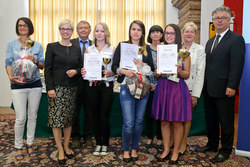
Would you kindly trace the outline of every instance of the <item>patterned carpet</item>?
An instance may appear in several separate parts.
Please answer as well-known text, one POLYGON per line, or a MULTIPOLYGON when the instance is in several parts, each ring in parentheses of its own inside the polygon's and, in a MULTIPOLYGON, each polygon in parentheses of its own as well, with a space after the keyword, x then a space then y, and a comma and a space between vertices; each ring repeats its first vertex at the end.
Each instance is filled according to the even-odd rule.
MULTIPOLYGON (((31 159, 26 152, 26 148, 23 147, 23 153, 25 156, 22 161, 15 161, 15 154, 13 146, 14 144, 14 129, 13 131, 15 115, 0 115, 0 166, 12 167, 13 166, 34 166, 38 167, 43 166, 60 166, 57 162, 57 153, 55 143, 52 137, 46 138, 35 138, 35 149, 37 152, 37 156, 31 159)), ((75 154, 75 158, 71 160, 67 160, 66 166, 131 166, 135 167, 140 166, 168 166, 166 162, 160 163, 156 162, 155 158, 162 152, 162 149, 156 148, 156 146, 154 145, 149 146, 145 144, 146 138, 142 138, 139 148, 139 160, 135 162, 125 163, 122 160, 121 137, 111 138, 110 143, 109 154, 106 156, 93 156, 92 154, 94 147, 88 147, 85 145, 78 149, 73 149, 75 154)), ((211 166, 234 167, 241 167, 250 166, 250 159, 245 157, 240 156, 236 156, 233 152, 229 159, 223 163, 217 164, 213 164, 208 160, 215 156, 215 153, 199 153, 195 152, 195 148, 202 146, 204 146, 207 141, 207 138, 203 136, 198 136, 194 137, 188 137, 188 147, 185 155, 180 158, 178 166, 182 166, 186 167, 195 166, 201 167, 205 166, 207 167, 211 166)))

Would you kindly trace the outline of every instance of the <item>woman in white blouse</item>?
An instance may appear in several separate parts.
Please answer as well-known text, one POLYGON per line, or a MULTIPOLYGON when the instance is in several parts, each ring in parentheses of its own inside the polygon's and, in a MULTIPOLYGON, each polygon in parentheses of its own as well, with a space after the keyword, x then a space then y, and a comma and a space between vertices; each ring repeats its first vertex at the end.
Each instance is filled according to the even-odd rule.
MULTIPOLYGON (((194 108, 197 104, 197 99, 200 97, 203 86, 204 79, 205 63, 205 52, 204 47, 194 42, 196 36, 197 30, 197 26, 192 22, 187 22, 184 26, 182 30, 183 42, 182 49, 187 49, 190 53, 191 60, 190 75, 189 79, 185 80, 190 92, 192 101, 192 107, 194 108)), ((180 148, 180 155, 183 155, 186 150, 187 138, 190 129, 191 123, 191 121, 188 121, 184 122, 184 133, 182 142, 180 148)))
MULTIPOLYGON (((102 67, 103 71, 103 76, 101 81, 89 80, 89 84, 86 89, 87 97, 87 104, 92 114, 92 116, 96 121, 92 123, 93 125, 96 141, 96 147, 93 153, 95 155, 108 155, 108 149, 110 132, 109 117, 111 110, 113 99, 113 84, 114 74, 111 70, 113 55, 115 49, 110 43, 110 32, 108 27, 106 23, 101 22, 96 25, 94 29, 94 36, 93 45, 88 47, 85 51, 85 53, 94 53, 98 54, 104 58, 109 57, 111 60, 108 65, 103 63, 102 67)), ((83 67, 82 73, 83 78, 87 72, 83 67)))

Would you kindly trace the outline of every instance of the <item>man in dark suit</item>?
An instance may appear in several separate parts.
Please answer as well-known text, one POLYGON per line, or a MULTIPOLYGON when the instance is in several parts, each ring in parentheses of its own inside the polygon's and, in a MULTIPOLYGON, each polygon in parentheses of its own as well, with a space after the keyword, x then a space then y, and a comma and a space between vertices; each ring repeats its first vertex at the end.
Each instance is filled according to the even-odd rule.
MULTIPOLYGON (((71 133, 72 139, 72 146, 75 147, 80 147, 80 138, 81 138, 80 134, 79 119, 79 115, 82 104, 84 107, 84 135, 83 137, 86 142, 88 146, 92 145, 92 141, 91 137, 92 133, 92 119, 91 114, 86 104, 86 96, 85 89, 86 81, 82 79, 82 77, 79 78, 78 88, 77 107, 76 111, 74 115, 74 123, 72 127, 72 135, 71 133)), ((79 37, 71 40, 71 43, 81 49, 82 59, 83 60, 84 53, 86 48, 92 44, 92 40, 89 40, 89 35, 91 31, 91 27, 90 24, 86 21, 80 21, 77 25, 77 32, 79 37)))
POLYGON ((204 88, 204 95, 205 113, 208 132, 207 136, 208 138, 208 142, 206 146, 198 149, 196 151, 203 152, 211 151, 219 153, 210 161, 214 163, 222 162, 229 158, 232 151, 234 135, 234 107, 235 97, 239 84, 243 70, 245 50, 245 43, 243 37, 233 32, 229 29, 230 25, 231 13, 230 8, 222 6, 224 7, 219 7, 214 10, 213 21, 216 31, 216 36, 207 41, 205 52, 206 52, 206 64, 204 88), (219 142, 220 128, 221 126, 221 143, 222 147, 218 150, 219 142))

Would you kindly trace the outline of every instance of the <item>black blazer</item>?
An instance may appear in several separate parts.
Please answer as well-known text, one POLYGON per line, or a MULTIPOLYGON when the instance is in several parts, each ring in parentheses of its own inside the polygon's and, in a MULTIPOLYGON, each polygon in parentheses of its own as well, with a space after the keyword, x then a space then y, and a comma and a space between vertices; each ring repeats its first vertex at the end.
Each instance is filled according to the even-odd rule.
POLYGON ((212 38, 207 42, 205 50, 206 54, 206 61, 205 78, 205 82, 204 86, 209 96, 214 97, 225 97, 226 88, 230 88, 235 90, 239 89, 238 88, 242 73, 244 64, 245 48, 245 42, 242 36, 229 30, 228 30, 219 43, 212 54, 210 53, 213 42, 215 37, 212 38))
POLYGON ((47 91, 55 89, 56 84, 57 85, 64 86, 77 86, 77 83, 79 76, 81 68, 79 61, 81 61, 81 54, 80 49, 73 45, 69 47, 64 46, 59 43, 60 42, 56 42, 54 43, 50 43, 47 45, 45 61, 45 79, 46 87, 47 91), (66 71, 70 69, 76 69, 77 71, 77 75, 71 78, 70 78, 66 75, 66 71))
MULTIPOLYGON (((117 47, 114 54, 112 67, 112 71, 115 73, 117 72, 115 71, 119 68, 120 64, 120 51, 121 53, 120 49, 121 45, 120 47, 120 42, 117 47)), ((151 52, 150 47, 148 44, 146 47, 147 55, 146 57, 143 53, 142 60, 143 62, 148 64, 151 68, 151 71, 154 71, 154 68, 152 56, 151 52)), ((118 75, 118 77, 117 81, 121 84, 124 79, 125 75, 118 75)), ((121 42, 123 43, 128 43, 128 41, 124 42, 121 42)))

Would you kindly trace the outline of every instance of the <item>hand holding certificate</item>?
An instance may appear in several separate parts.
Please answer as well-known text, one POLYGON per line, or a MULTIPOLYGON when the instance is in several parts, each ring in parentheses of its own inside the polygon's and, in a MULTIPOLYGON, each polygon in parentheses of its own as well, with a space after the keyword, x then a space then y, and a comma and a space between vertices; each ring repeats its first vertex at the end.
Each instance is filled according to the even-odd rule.
POLYGON ((138 46, 134 44, 122 43, 121 44, 121 61, 120 59, 121 66, 120 64, 121 68, 122 68, 130 70, 136 70, 137 68, 134 62, 133 63, 134 59, 138 59, 138 46))
POLYGON ((100 54, 92 53, 85 53, 84 56, 84 67, 86 71, 86 73, 84 77, 85 80, 101 80, 102 78, 102 56, 100 54))
POLYGON ((177 72, 177 66, 176 68, 177 60, 177 55, 178 57, 177 50, 177 46, 176 44, 172 44, 170 45, 158 45, 157 48, 157 73, 160 74, 160 73, 165 74, 176 74, 177 72))

